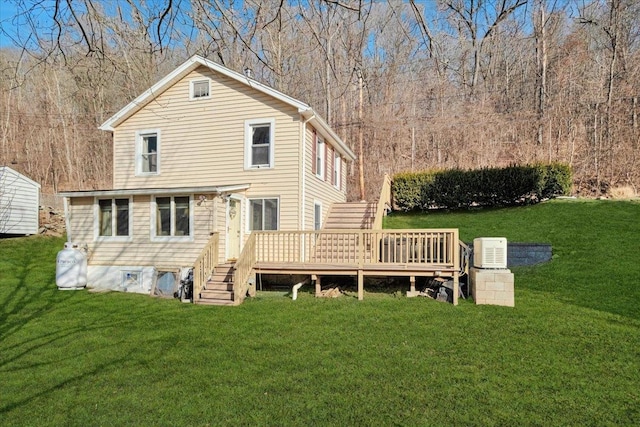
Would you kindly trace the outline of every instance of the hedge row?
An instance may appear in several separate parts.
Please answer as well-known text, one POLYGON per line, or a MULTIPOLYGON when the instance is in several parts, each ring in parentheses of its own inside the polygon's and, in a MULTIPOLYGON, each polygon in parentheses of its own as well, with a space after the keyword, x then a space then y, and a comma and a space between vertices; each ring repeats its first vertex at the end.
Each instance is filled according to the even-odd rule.
POLYGON ((537 203, 542 200, 571 193, 572 175, 570 167, 564 164, 548 164, 544 165, 510 166, 505 168, 487 168, 476 170, 446 170, 396 174, 393 179, 392 189, 395 204, 398 209, 405 211, 438 208, 454 209, 476 207, 506 206, 537 203))

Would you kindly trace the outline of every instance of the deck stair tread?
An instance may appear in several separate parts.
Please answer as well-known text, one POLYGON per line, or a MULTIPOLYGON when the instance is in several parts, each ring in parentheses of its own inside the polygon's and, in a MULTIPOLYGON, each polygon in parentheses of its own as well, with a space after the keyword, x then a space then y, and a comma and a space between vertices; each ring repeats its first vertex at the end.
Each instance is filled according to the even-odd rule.
POLYGON ((204 290, 209 291, 232 291, 233 289, 233 282, 222 282, 210 280, 205 284, 204 290))
POLYGON ((226 306, 232 306, 237 305, 237 302, 232 300, 205 299, 201 299, 203 300, 198 301, 198 304, 203 305, 207 305, 226 306))
POLYGON ((233 293, 226 290, 212 290, 206 289, 201 291, 201 298, 208 299, 231 300, 233 300, 233 293))

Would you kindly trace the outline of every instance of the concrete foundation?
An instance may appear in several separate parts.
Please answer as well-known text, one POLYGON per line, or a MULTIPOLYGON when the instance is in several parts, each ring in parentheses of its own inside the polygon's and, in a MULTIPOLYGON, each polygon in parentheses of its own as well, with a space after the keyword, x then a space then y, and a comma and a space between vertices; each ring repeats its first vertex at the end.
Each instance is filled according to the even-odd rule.
POLYGON ((472 267, 469 273, 471 294, 476 304, 487 304, 514 307, 515 303, 514 292, 514 276, 509 269, 481 269, 472 267))
POLYGON ((157 272, 154 267, 146 266, 88 266, 88 287, 95 289, 149 294, 153 286, 157 272))

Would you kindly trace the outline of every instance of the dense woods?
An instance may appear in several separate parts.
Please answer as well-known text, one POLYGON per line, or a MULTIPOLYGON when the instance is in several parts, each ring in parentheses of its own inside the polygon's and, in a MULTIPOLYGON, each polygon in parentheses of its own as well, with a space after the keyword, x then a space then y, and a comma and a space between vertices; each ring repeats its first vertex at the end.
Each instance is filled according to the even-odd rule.
POLYGON ((174 0, 170 1, 6 0, 0 20, 4 43, 0 48, 0 162, 25 173, 49 190, 104 188, 111 187, 111 136, 96 127, 192 54, 199 54, 237 71, 250 69, 254 78, 307 103, 320 112, 360 157, 349 173, 351 198, 375 197, 383 174, 434 168, 468 168, 542 162, 564 162, 573 168, 576 192, 598 195, 618 186, 640 187, 640 105, 640 2, 636 0, 443 0, 421 1, 310 0, 174 0))

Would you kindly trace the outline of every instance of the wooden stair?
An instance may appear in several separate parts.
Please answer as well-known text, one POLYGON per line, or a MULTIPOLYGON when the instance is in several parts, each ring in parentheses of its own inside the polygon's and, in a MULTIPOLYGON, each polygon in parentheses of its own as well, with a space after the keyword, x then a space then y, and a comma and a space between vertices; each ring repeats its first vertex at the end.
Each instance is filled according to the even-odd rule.
POLYGON ((233 281, 234 263, 229 263, 216 266, 210 278, 205 285, 197 299, 197 304, 210 305, 236 305, 233 289, 233 281))
POLYGON ((371 229, 373 225, 375 217, 375 213, 377 204, 369 202, 348 202, 346 203, 336 203, 332 204, 326 218, 323 229, 371 229))
MULTIPOLYGON (((335 203, 331 205, 322 230, 340 230, 371 229, 373 225, 375 218, 376 203, 362 202, 349 202, 345 203, 335 203)), ((330 263, 353 258, 352 261, 355 262, 355 255, 352 251, 357 242, 358 237, 354 235, 345 236, 337 234, 325 234, 319 236, 315 244, 313 253, 311 255, 311 261, 321 263, 330 263)))

